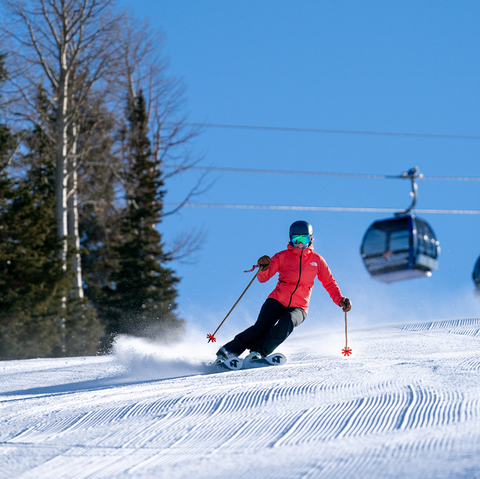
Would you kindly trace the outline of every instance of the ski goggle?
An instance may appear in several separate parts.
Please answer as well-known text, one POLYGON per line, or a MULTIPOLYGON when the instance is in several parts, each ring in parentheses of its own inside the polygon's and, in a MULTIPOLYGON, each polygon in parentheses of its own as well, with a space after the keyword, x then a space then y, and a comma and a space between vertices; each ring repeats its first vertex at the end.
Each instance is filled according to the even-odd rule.
POLYGON ((291 235, 291 240, 292 244, 297 244, 308 245, 310 242, 310 236, 308 235, 291 235))

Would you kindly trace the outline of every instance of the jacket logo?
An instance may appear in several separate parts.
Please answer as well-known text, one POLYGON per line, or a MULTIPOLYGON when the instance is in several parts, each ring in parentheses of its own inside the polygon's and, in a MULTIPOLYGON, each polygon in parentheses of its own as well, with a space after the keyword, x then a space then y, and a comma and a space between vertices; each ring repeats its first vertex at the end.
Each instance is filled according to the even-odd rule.
POLYGON ((317 267, 318 266, 316 262, 309 263, 312 264, 310 265, 317 267))

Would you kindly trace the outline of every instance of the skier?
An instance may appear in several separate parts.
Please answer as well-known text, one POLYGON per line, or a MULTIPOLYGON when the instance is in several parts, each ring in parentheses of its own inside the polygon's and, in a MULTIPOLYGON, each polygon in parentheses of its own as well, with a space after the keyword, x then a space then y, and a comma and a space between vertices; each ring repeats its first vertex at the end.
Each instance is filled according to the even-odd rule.
POLYGON ((271 258, 265 255, 260 258, 257 263, 260 270, 257 277, 262 284, 267 281, 278 272, 279 276, 276 287, 263 304, 255 324, 235 336, 233 340, 222 346, 218 351, 215 363, 220 363, 232 357, 239 357, 247 348, 251 351, 245 359, 251 361, 260 359, 269 355, 292 333, 293 329, 301 324, 306 318, 312 289, 315 277, 319 279, 334 302, 346 312, 351 310, 351 303, 349 299, 343 296, 328 266, 323 257, 313 251, 313 228, 307 221, 296 221, 290 227, 289 233, 290 239, 287 249, 276 254, 271 258))

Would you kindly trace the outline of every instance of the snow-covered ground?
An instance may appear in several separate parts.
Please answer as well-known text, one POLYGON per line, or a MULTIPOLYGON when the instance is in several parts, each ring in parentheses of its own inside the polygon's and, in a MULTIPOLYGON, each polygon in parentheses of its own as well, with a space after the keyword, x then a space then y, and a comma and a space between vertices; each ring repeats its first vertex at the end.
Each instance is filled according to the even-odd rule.
POLYGON ((480 478, 480 319, 450 320, 349 330, 349 342, 354 354, 346 359, 340 353, 344 343, 342 326, 334 332, 319 329, 315 334, 298 331, 279 349, 290 359, 285 366, 206 375, 203 364, 213 352, 212 344, 197 349, 193 342, 168 349, 123 337, 110 357, 9 361, 0 363, 0 478, 169 478, 208 479, 383 478, 480 478), (196 360, 181 355, 179 351, 194 353, 196 360))

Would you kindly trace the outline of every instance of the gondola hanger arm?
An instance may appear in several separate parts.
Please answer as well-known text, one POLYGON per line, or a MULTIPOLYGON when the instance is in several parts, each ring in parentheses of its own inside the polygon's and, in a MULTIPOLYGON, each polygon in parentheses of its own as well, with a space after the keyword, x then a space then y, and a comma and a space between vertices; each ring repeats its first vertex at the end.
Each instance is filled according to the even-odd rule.
POLYGON ((395 212, 395 216, 399 216, 408 214, 414 207, 416 203, 418 195, 418 186, 415 180, 422 178, 424 175, 419 173, 419 167, 414 167, 407 171, 408 172, 403 172, 400 176, 400 178, 407 178, 411 180, 412 187, 412 191, 409 193, 412 198, 412 203, 409 208, 399 212, 395 212))

